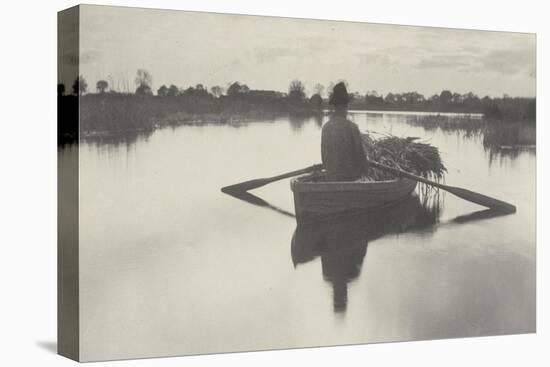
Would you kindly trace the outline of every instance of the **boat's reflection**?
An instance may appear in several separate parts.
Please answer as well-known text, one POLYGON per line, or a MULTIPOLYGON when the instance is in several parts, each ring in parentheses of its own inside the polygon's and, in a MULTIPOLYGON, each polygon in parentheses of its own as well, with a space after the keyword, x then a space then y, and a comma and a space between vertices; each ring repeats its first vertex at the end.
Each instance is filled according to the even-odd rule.
POLYGON ((344 216, 328 218, 324 220, 310 223, 299 223, 292 238, 291 247, 292 260, 295 266, 305 263, 319 257, 321 258, 323 279, 332 284, 333 292, 333 306, 335 312, 344 312, 347 307, 348 296, 347 291, 348 283, 358 277, 360 273, 369 242, 388 234, 395 234, 432 227, 438 220, 439 210, 422 204, 417 196, 411 196, 404 201, 385 208, 350 216, 344 216))
MULTIPOLYGON (((299 223, 296 228, 291 240, 291 256, 295 267, 321 257, 323 279, 331 283, 333 290, 333 304, 335 312, 342 312, 346 311, 348 296, 347 291, 348 283, 359 277, 369 242, 389 234, 397 234, 414 231, 429 235, 439 228, 498 217, 508 214, 488 209, 482 210, 459 216, 444 223, 439 223, 442 203, 437 191, 420 192, 421 199, 416 194, 411 196, 399 203, 383 208, 366 212, 327 218, 313 222, 299 223)), ((268 209, 288 217, 295 218, 294 214, 276 206, 248 192, 240 192, 230 193, 225 193, 251 204, 268 209)))

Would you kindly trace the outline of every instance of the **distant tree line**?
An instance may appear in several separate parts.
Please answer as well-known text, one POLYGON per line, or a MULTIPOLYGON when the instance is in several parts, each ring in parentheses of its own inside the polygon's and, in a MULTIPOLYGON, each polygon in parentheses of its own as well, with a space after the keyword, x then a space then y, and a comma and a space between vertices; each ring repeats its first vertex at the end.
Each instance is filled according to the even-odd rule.
MULTIPOLYGON (((217 115, 216 120, 222 122, 236 115, 242 117, 275 117, 282 114, 317 114, 330 107, 328 103, 332 89, 332 83, 326 88, 321 84, 316 84, 313 88, 313 94, 308 98, 305 86, 299 79, 290 81, 287 92, 251 89, 248 85, 236 81, 224 87, 216 85, 209 88, 202 84, 182 88, 175 85, 162 85, 153 93, 152 75, 145 68, 136 71, 134 93, 116 91, 107 80, 97 80, 95 93, 89 92, 87 82, 83 76, 79 76, 71 86, 71 93, 67 93, 64 84, 58 84, 58 91, 60 110, 64 107, 62 101, 70 99, 62 97, 82 96, 80 107, 80 117, 81 129, 85 132, 101 131, 148 130, 159 124, 163 119, 176 114, 192 120, 198 115, 217 115)), ((363 94, 356 92, 351 93, 350 109, 361 110, 396 110, 483 113, 488 119, 522 121, 535 119, 536 102, 534 98, 512 98, 506 95, 500 98, 480 97, 471 92, 464 94, 454 93, 449 90, 427 97, 417 92, 379 94, 375 91, 369 91, 363 94)))
POLYGON ((483 113, 487 118, 498 119, 531 120, 535 120, 536 108, 536 102, 535 98, 531 98, 511 97, 506 95, 498 98, 492 98, 488 96, 480 97, 471 92, 464 94, 454 93, 449 90, 444 90, 439 94, 435 94, 427 98, 423 95, 417 92, 395 93, 389 93, 385 96, 379 95, 376 91, 372 91, 363 96, 355 93, 351 95, 354 97, 350 107, 354 109, 385 110, 400 110, 446 112, 475 113, 483 113))

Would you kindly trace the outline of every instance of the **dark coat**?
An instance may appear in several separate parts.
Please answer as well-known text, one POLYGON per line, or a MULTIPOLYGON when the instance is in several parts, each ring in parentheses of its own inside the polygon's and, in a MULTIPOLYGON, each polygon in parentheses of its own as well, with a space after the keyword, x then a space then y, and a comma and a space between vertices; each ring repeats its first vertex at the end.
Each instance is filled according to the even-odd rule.
POLYGON ((360 132, 356 124, 342 117, 334 116, 325 124, 322 130, 321 149, 323 165, 327 173, 327 179, 334 181, 351 181, 356 180, 361 177, 366 168, 366 156, 363 147, 360 132))

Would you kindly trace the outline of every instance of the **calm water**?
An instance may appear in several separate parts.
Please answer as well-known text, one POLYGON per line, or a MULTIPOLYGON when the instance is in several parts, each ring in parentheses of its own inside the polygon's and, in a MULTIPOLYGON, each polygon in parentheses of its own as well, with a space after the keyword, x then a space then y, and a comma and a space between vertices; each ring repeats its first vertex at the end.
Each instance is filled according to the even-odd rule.
POLYGON ((82 359, 94 359, 95 354, 110 358, 205 353, 340 344, 412 340, 531 332, 535 330, 535 152, 507 148, 495 152, 483 147, 484 135, 468 130, 426 128, 415 122, 418 116, 405 114, 357 113, 351 116, 361 129, 401 136, 417 136, 438 147, 449 170, 446 183, 475 190, 514 203, 519 210, 513 215, 492 217, 475 205, 441 193, 439 211, 421 206, 415 197, 395 210, 328 225, 297 228, 291 192, 288 179, 254 191, 257 203, 277 207, 278 211, 252 204, 221 193, 220 187, 256 177, 267 177, 320 162, 320 120, 281 120, 230 126, 213 125, 166 128, 127 144, 87 142, 80 145, 81 188, 80 239, 82 359))

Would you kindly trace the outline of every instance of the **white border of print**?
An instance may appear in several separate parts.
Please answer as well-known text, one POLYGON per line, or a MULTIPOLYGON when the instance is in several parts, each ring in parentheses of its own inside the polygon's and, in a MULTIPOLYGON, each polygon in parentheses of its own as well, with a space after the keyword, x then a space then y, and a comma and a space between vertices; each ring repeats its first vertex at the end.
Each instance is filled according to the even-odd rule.
MULTIPOLYGON (((56 195, 56 11, 78 4, 73 1, 47 1, 11 1, 3 4, 0 26, 2 41, 2 129, 0 147, 2 177, 0 181, 2 228, 0 235, 3 253, 0 259, 0 278, 3 301, 0 305, 0 343, 3 347, 0 357, 0 366, 69 366, 75 363, 55 354, 56 322, 56 195)), ((124 361, 116 362, 116 366, 184 366, 191 365, 214 366, 355 365, 386 366, 493 366, 544 365, 549 359, 545 346, 550 345, 548 319, 544 310, 548 303, 548 282, 544 282, 546 270, 541 264, 548 263, 548 252, 542 248, 549 231, 543 227, 548 199, 542 189, 549 175, 542 170, 548 157, 548 144, 540 144, 540 140, 549 138, 544 89, 550 86, 542 59, 548 60, 548 45, 542 43, 550 37, 544 2, 527 0, 519 2, 464 0, 453 2, 415 0, 367 1, 340 0, 331 2, 314 1, 278 0, 124 1, 96 1, 101 4, 309 18, 527 32, 537 32, 537 68, 538 130, 537 158, 538 164, 537 273, 537 334, 322 348, 124 361)), ((108 363, 96 363, 98 367, 108 363)))

